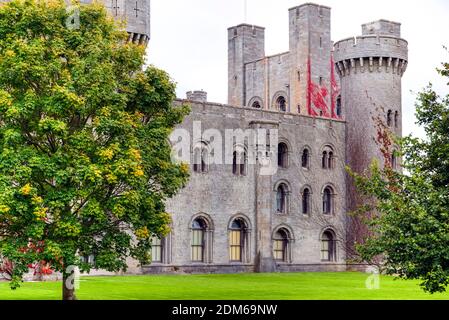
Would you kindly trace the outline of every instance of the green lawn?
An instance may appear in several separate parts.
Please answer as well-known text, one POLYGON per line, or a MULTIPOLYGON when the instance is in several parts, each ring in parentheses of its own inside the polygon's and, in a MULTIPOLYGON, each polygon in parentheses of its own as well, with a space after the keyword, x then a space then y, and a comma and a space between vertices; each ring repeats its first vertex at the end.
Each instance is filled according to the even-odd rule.
MULTIPOLYGON (((368 274, 352 272, 343 273, 302 273, 248 274, 214 275, 165 275, 133 276, 99 277, 82 277, 80 281, 80 289, 76 292, 79 299, 170 299, 180 300, 187 299, 222 300, 254 299, 285 300, 292 299, 296 300, 305 299, 438 299, 449 299, 449 293, 431 295, 423 292, 416 281, 395 280, 388 276, 380 276, 380 288, 376 290, 370 290, 364 287, 368 274)), ((0 299, 61 299, 61 282, 24 283, 22 287, 14 291, 10 290, 7 282, 0 282, 0 299)))

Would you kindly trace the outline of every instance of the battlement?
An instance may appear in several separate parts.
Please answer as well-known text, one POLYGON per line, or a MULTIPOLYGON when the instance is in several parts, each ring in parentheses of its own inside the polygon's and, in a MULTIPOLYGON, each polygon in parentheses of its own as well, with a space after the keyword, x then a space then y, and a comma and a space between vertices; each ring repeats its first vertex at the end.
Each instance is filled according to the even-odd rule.
MULTIPOLYGON (((141 0, 137 1, 133 0, 97 0, 97 2, 103 4, 109 13, 115 20, 122 21, 126 21, 126 30, 128 33, 128 41, 146 46, 148 44, 150 37, 150 0, 141 0)), ((94 0, 81 0, 80 4, 90 4, 96 1, 94 0)), ((0 0, 0 3, 10 2, 10 0, 0 0)), ((65 1, 69 6, 70 2, 67 0, 65 1)))
POLYGON ((401 37, 401 25, 400 23, 382 19, 380 20, 379 20, 368 23, 362 25, 362 35, 369 35, 374 34, 385 35, 389 35, 397 37, 401 37))
POLYGON ((329 12, 330 12, 331 8, 327 6, 321 5, 314 3, 305 3, 291 8, 290 7, 289 11, 295 10, 298 11, 303 10, 307 8, 313 8, 318 11, 319 14, 323 14, 324 9, 325 10, 329 12))

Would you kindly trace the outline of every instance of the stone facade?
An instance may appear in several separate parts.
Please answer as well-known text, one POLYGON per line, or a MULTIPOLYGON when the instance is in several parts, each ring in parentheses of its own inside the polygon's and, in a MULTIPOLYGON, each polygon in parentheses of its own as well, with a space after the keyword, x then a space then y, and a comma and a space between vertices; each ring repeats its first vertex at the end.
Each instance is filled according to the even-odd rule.
MULTIPOLYGON (((214 153, 226 153, 225 147, 217 151, 211 142, 220 137, 226 138, 226 130, 273 129, 279 132, 272 160, 279 166, 273 175, 261 175, 261 160, 246 165, 245 174, 238 174, 238 163, 233 161, 222 164, 209 163, 201 167, 191 164, 191 177, 185 189, 167 203, 167 210, 173 215, 172 232, 161 242, 160 259, 143 268, 144 273, 177 272, 231 272, 314 271, 347 270, 347 241, 355 237, 346 213, 357 205, 355 191, 345 171, 345 164, 360 172, 367 168, 373 158, 383 159, 375 140, 376 135, 375 118, 381 119, 395 133, 401 136, 401 77, 407 66, 407 42, 400 38, 400 24, 382 20, 362 25, 362 36, 343 40, 334 45, 330 37, 330 8, 308 3, 289 9, 290 37, 290 51, 272 56, 265 56, 264 27, 242 24, 228 29, 228 105, 207 102, 207 94, 202 91, 188 92, 188 100, 178 100, 177 104, 186 103, 191 105, 192 112, 177 129, 184 129, 191 143, 187 159, 196 164, 196 146, 202 145, 209 158, 214 153), (233 261, 233 222, 237 219, 243 223, 239 248, 241 255, 237 261, 233 261), (279 210, 280 186, 285 186, 286 207, 279 210), (194 253, 198 226, 201 231, 200 258, 194 253), (308 196, 308 209, 304 211, 304 196, 306 188, 308 196), (281 251, 277 239, 284 233, 281 251), (326 195, 330 189, 332 195, 328 206, 326 195), (327 163, 328 159, 331 154, 332 164, 327 163), (303 150, 307 150, 305 163, 303 150)), ((259 154, 258 144, 254 153, 259 154)))

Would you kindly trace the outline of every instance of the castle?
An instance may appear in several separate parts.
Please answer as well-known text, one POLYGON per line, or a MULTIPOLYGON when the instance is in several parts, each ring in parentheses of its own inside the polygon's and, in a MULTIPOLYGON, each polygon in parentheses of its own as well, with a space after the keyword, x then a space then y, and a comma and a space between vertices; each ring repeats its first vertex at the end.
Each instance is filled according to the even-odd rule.
MULTIPOLYGON (((376 142, 376 121, 380 119, 390 131, 400 136, 402 131, 401 78, 407 67, 407 41, 401 38, 399 23, 381 20, 362 25, 362 35, 333 43, 331 39, 331 8, 308 3, 289 9, 289 51, 271 56, 265 56, 264 27, 244 24, 228 28, 228 104, 208 103, 206 91, 187 92, 187 99, 178 99, 177 104, 189 104, 192 110, 174 134, 172 141, 174 148, 187 143, 181 158, 190 163, 191 176, 187 186, 167 202, 167 210, 172 216, 171 233, 163 239, 153 238, 152 264, 131 270, 147 273, 174 272, 217 272, 340 271, 347 270, 347 243, 356 239, 347 212, 354 210, 358 203, 357 194, 345 169, 346 165, 360 173, 376 158, 384 161, 384 155, 376 142)), ((110 14, 119 19, 126 18, 129 41, 147 45, 150 36, 150 0, 104 0, 110 14)), ((392 152, 389 156, 392 166, 400 166, 392 152)))
POLYGON ((228 105, 207 102, 207 94, 202 91, 187 92, 187 99, 177 103, 190 103, 193 110, 180 127, 181 132, 171 140, 176 146, 180 140, 189 140, 189 148, 181 158, 191 163, 191 177, 187 186, 175 198, 168 201, 168 211, 173 215, 172 231, 164 240, 154 239, 152 264, 144 267, 144 272, 221 272, 334 271, 347 270, 347 244, 358 239, 357 231, 346 213, 355 209, 359 201, 354 187, 345 169, 346 165, 361 173, 376 158, 399 169, 400 165, 392 150, 386 156, 376 141, 379 121, 391 132, 400 136, 402 131, 401 96, 401 78, 407 67, 407 41, 401 38, 399 23, 381 20, 362 25, 362 35, 333 43, 330 34, 331 8, 308 3, 289 9, 289 51, 271 56, 265 56, 264 27, 244 24, 228 28, 228 105), (270 160, 276 167, 271 174, 263 174, 262 155, 268 150, 272 153, 270 160), (277 140, 253 138, 252 133, 262 129, 276 133, 277 140), (224 139, 231 144, 231 148, 222 146, 224 139), (226 157, 230 161, 216 162, 217 158, 226 157), (226 134, 233 130, 230 140, 226 134))

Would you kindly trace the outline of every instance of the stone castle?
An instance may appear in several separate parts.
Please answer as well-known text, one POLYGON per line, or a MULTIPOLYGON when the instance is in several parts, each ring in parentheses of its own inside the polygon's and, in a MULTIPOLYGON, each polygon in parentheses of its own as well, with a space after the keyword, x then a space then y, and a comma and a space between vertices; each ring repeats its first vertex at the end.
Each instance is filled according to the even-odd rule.
MULTIPOLYGON (((347 213, 357 207, 358 197, 345 168, 346 164, 359 173, 367 168, 374 158, 387 162, 376 141, 377 133, 376 122, 380 119, 387 129, 400 136, 402 131, 401 78, 407 67, 407 41, 401 38, 399 23, 381 20, 362 25, 362 35, 335 42, 331 40, 331 8, 306 2, 289 10, 289 51, 271 56, 265 56, 264 27, 243 24, 228 28, 228 104, 208 103, 206 91, 187 92, 187 99, 178 99, 177 104, 190 104, 192 111, 178 128, 186 133, 191 146, 183 157, 190 163, 191 177, 186 187, 167 203, 167 210, 172 216, 171 234, 162 239, 154 238, 151 265, 130 268, 132 272, 156 273, 165 272, 221 272, 324 271, 347 271, 348 243, 357 238, 347 213), (244 134, 239 144, 235 136, 229 140, 232 147, 229 160, 222 163, 211 161, 226 152, 217 142, 223 140, 229 130, 244 134), (252 139, 251 132, 264 132, 268 133, 265 140, 252 139), (266 159, 276 169, 270 174, 263 173, 266 159), (248 161, 255 153, 254 162, 248 161)), ((150 0, 103 0, 110 14, 119 19, 126 19, 129 40, 146 45, 150 38, 150 0)), ((389 156, 392 165, 400 167, 392 152, 389 156)), ((172 140, 175 145, 181 139, 172 140)))

